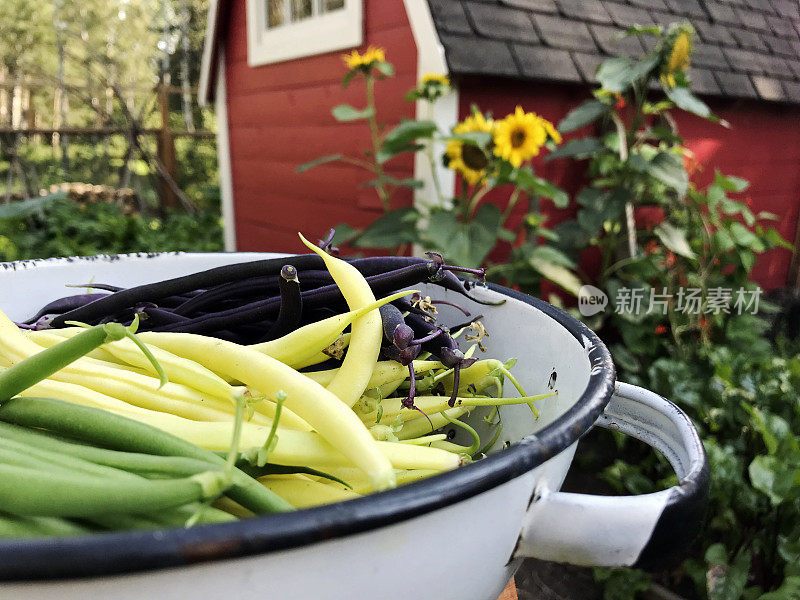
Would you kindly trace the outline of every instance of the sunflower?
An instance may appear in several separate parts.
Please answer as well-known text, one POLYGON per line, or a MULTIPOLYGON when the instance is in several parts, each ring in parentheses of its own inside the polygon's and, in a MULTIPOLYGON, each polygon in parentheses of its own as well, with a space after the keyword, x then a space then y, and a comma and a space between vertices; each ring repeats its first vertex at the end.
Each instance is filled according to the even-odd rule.
POLYGON ((443 86, 449 86, 450 84, 449 78, 443 75, 437 74, 427 74, 422 77, 421 81, 423 84, 430 83, 437 83, 443 86))
POLYGON ((665 57, 666 59, 662 66, 661 75, 661 80, 663 84, 673 88, 676 84, 676 74, 681 73, 685 73, 689 66, 692 49, 692 37, 693 29, 687 25, 682 25, 673 33, 671 42, 668 46, 669 50, 665 57))
POLYGON ((348 54, 343 55, 343 59, 349 70, 360 69, 366 71, 370 70, 375 63, 380 62, 385 62, 385 51, 381 48, 369 46, 366 51, 362 54, 355 50, 348 54))
POLYGON ((494 135, 494 154, 509 162, 515 167, 520 167, 523 162, 538 154, 541 146, 546 142, 549 134, 555 139, 561 139, 558 133, 550 123, 551 132, 545 125, 546 121, 534 113, 525 113, 521 107, 517 106, 515 112, 496 124, 494 135))
MULTIPOLYGON (((487 175, 486 169, 489 161, 483 149, 473 144, 468 144, 458 140, 452 140, 447 143, 446 149, 447 167, 459 173, 470 185, 475 185, 481 182, 487 175)), ((485 117, 480 112, 475 112, 453 128, 455 134, 477 132, 492 133, 494 128, 494 121, 485 117)))
POLYGON ((562 136, 553 125, 552 123, 547 120, 542 118, 542 124, 549 138, 556 144, 560 144, 562 141, 562 136))

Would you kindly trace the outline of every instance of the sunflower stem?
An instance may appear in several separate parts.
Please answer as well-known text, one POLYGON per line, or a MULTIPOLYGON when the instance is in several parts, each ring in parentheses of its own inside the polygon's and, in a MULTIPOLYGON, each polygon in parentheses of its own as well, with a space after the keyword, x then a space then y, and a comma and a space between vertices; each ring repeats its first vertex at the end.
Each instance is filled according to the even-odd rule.
POLYGON ((370 114, 368 121, 373 150, 373 158, 377 180, 376 191, 380 199, 385 214, 388 213, 390 208, 389 203, 389 195, 385 187, 385 176, 382 164, 378 163, 377 156, 381 144, 379 136, 376 114, 374 87, 374 78, 371 73, 365 74, 367 102, 367 109, 370 114))

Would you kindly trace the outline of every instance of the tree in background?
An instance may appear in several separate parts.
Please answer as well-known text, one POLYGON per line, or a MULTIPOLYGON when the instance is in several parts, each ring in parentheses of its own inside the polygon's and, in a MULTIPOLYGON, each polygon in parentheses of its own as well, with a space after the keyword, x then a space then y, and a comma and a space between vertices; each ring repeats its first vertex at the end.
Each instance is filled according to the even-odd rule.
MULTIPOLYGON (((138 139, 137 130, 161 126, 153 91, 159 80, 180 84, 182 93, 171 98, 173 128, 192 130, 213 127, 213 116, 199 108, 192 93, 198 81, 207 7, 201 0, 0 0, 0 10, 5 17, 0 21, 0 130, 9 131, 0 137, 0 176, 4 175, 7 201, 13 188, 24 196, 35 196, 40 188, 69 179, 127 187, 132 181, 144 197, 152 196, 153 172, 160 173, 151 142, 138 139), (115 137, 59 136, 20 139, 13 129, 47 128, 101 128, 130 129, 129 135, 115 137)), ((198 201, 203 188, 186 184, 195 180, 207 185, 217 178, 213 143, 179 143, 178 154, 191 155, 181 162, 192 165, 191 172, 177 183, 198 201)))

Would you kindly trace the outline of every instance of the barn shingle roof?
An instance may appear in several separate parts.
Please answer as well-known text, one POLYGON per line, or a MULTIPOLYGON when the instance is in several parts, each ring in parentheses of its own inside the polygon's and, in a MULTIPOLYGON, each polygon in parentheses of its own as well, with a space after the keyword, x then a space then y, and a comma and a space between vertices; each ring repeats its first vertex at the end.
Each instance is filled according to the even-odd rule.
POLYGON ((690 76, 693 89, 701 95, 746 98, 800 104, 800 0, 428 0, 451 73, 466 75, 498 75, 532 80, 583 83, 595 83, 595 69, 604 58, 618 54, 638 56, 645 50, 645 38, 615 39, 618 33, 631 24, 662 24, 690 20, 697 32, 690 76))

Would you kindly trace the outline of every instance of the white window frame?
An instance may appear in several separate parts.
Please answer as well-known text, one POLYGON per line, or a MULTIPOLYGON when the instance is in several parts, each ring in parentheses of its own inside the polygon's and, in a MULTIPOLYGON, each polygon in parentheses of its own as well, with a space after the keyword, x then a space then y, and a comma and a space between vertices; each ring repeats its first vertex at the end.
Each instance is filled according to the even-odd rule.
POLYGON ((247 23, 248 65, 252 67, 361 46, 363 39, 363 0, 345 0, 343 8, 324 14, 310 17, 298 22, 284 24, 271 29, 267 29, 266 0, 247 0, 247 23))

